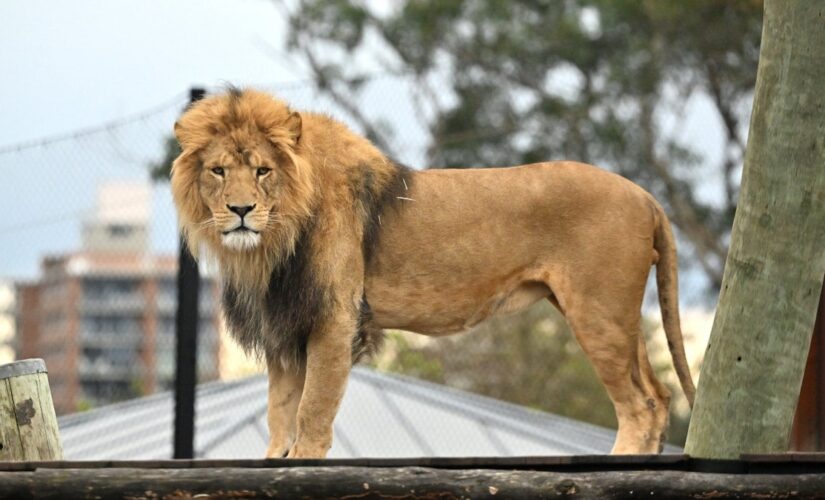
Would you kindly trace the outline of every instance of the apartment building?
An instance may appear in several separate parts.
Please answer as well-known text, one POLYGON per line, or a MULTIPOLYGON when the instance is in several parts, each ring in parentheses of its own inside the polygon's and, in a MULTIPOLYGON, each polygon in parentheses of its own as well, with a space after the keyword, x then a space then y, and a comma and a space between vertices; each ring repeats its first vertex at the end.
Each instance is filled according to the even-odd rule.
MULTIPOLYGON (((140 185, 106 185, 99 193, 98 210, 94 218, 84 225, 81 250, 42 259, 40 278, 34 282, 17 284, 17 304, 18 358, 40 357, 45 360, 56 410, 60 415, 171 388, 175 371, 175 332, 177 256, 152 254, 149 249, 149 187, 140 185)), ((217 305, 218 291, 216 282, 208 277, 202 280, 200 303, 199 344, 199 379, 206 381, 219 376, 219 314, 217 305)))

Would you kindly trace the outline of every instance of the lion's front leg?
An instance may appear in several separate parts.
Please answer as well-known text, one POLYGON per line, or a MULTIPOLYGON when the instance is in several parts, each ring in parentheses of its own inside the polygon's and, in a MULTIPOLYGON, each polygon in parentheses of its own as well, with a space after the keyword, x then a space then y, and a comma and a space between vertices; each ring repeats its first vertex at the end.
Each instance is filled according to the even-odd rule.
POLYGON ((303 391, 305 374, 305 365, 302 364, 298 367, 284 368, 279 359, 267 358, 267 365, 269 385, 268 394, 268 410, 267 417, 270 439, 266 454, 266 458, 281 458, 285 456, 295 441, 296 435, 296 416, 303 391))
POLYGON ((347 380, 352 366, 352 337, 356 329, 355 319, 334 321, 328 327, 312 334, 308 340, 305 384, 297 415, 297 434, 295 443, 288 454, 289 458, 324 458, 332 444, 333 430, 333 423, 346 387, 347 380))

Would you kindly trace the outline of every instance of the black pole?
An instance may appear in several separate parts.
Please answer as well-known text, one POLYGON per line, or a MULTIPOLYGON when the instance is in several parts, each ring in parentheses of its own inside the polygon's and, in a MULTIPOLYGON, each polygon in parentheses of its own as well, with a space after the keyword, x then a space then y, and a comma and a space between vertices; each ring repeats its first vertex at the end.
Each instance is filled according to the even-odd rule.
MULTIPOLYGON (((198 266, 186 244, 185 240, 181 235, 177 282, 176 346, 175 408, 174 431, 174 459, 190 459, 194 457, 195 390, 197 378, 197 334, 199 319, 199 304, 200 276, 198 266)), ((205 90, 193 87, 190 91, 190 105, 205 96, 205 90)))

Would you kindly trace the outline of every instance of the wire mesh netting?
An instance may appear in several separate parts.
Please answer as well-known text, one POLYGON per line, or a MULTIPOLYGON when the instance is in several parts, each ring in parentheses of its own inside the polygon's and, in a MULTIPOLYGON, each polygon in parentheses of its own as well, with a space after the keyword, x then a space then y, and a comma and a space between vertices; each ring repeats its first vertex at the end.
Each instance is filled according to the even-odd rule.
MULTIPOLYGON (((112 404, 170 390, 174 386, 178 232, 167 179, 151 180, 150 171, 165 155, 174 121, 188 102, 184 93, 145 112, 97 127, 58 136, 0 148, 0 169, 6 177, 0 198, 0 212, 13 215, 0 223, 0 248, 6 249, 0 267, 4 296, 2 310, 7 329, 17 333, 3 338, 5 360, 39 357, 46 361, 56 411, 66 426, 108 409, 112 404)), ((263 367, 240 352, 226 336, 220 314, 219 281, 204 265, 202 271, 198 348, 198 382, 224 380, 260 372, 263 367)), ((332 113, 360 129, 346 113, 306 83, 263 88, 283 98, 297 108, 332 113)), ((401 161, 418 164, 425 148, 424 131, 411 124, 394 129, 387 123, 382 129, 401 161)), ((407 84, 405 77, 382 76, 365 83, 362 92, 374 113, 398 105, 397 93, 407 84)), ((261 418, 266 398, 264 394, 234 403, 253 418, 261 418)), ((109 444, 84 458, 101 457, 115 449, 122 450, 118 458, 130 458, 130 446, 109 444)), ((259 432, 235 448, 258 451, 266 440, 259 432)), ((167 408, 160 422, 171 432, 171 408, 167 408)), ((72 458, 71 432, 67 442, 67 456, 72 458)), ((171 441, 156 450, 169 449, 171 441)), ((89 447, 87 435, 80 440, 89 447)))
MULTIPOLYGON (((67 458, 161 458, 171 456, 172 398, 167 392, 174 386, 178 235, 175 212, 166 178, 151 180, 150 172, 167 154, 174 122, 188 102, 184 93, 146 112, 95 128, 34 142, 0 148, 0 168, 7 181, 0 189, 0 213, 15 214, 0 224, 0 248, 7 249, 0 265, 0 275, 14 291, 14 304, 5 307, 16 323, 15 349, 17 358, 42 357, 47 363, 53 397, 64 433, 67 458), (106 443, 95 438, 110 428, 106 443), (110 405, 155 394, 139 401, 110 405)), ((547 303, 519 317, 494 321, 471 335, 436 340, 391 331, 384 351, 370 365, 380 371, 398 372, 534 408, 557 412, 606 426, 616 425, 608 399, 561 317, 547 303)), ((600 446, 611 440, 600 433, 599 445, 581 448, 560 434, 549 438, 564 444, 536 444, 535 423, 517 423, 539 417, 526 409, 500 421, 491 417, 486 403, 459 408, 468 421, 455 423, 456 429, 472 429, 481 439, 447 439, 457 445, 444 449, 431 423, 454 417, 441 415, 444 400, 458 397, 428 386, 415 396, 394 402, 385 389, 401 383, 364 370, 351 383, 342 409, 343 419, 336 420, 336 456, 404 456, 375 450, 406 450, 412 454, 481 454, 481 443, 491 454, 605 452, 600 446), (345 439, 378 427, 369 411, 388 414, 383 448, 345 439), (353 409, 356 400, 370 403, 373 410, 353 409), (503 441, 495 437, 502 432, 510 436, 503 441)), ((359 116, 309 83, 259 87, 280 97, 297 109, 329 113, 380 143, 396 160, 420 169, 431 154, 426 112, 414 107, 414 81, 406 75, 378 75, 358 84, 359 116), (364 118, 375 126, 364 131, 364 118)), ((253 378, 245 385, 205 385, 199 390, 195 456, 226 457, 260 456, 265 448, 265 379, 253 378)), ((220 309, 220 282, 208 266, 202 266, 198 347, 198 382, 210 383, 261 373, 264 367, 239 350, 225 332, 220 309)))
MULTIPOLYGON (((15 216, 0 226, 0 239, 7 250, 0 274, 16 281, 17 351, 18 358, 43 357, 47 363, 57 414, 66 414, 169 389, 174 376, 177 245, 176 223, 167 185, 148 183, 148 165, 155 161, 163 138, 185 101, 183 94, 144 113, 96 128, 0 150, 0 170, 10 175, 1 209, 15 216)), ((208 381, 218 377, 218 312, 214 298, 217 291, 214 280, 207 280, 201 296, 201 378, 208 381)))

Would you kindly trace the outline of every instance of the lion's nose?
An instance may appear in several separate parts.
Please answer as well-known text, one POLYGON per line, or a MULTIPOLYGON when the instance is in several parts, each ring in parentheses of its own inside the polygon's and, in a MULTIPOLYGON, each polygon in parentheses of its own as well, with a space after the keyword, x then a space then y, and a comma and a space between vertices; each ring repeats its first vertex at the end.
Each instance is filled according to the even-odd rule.
POLYGON ((254 205, 238 206, 227 205, 227 208, 231 211, 239 215, 243 220, 243 217, 254 209, 256 205, 252 204, 254 205))

